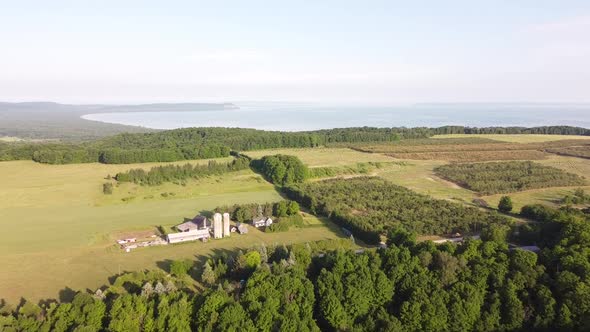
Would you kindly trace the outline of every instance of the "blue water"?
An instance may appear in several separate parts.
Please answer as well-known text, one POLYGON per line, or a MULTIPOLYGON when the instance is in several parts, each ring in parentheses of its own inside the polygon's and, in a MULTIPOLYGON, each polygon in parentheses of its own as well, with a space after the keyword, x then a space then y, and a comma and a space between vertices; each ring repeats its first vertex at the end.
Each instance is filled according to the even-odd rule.
POLYGON ((550 104, 457 104, 393 106, 389 107, 381 106, 333 106, 317 104, 287 103, 250 103, 235 103, 239 109, 186 112, 157 112, 103 113, 83 115, 84 119, 111 123, 140 126, 157 129, 171 129, 189 127, 237 127, 270 130, 295 131, 364 126, 379 127, 395 127, 399 126, 414 127, 435 127, 447 125, 459 125, 479 127, 496 126, 523 126, 528 127, 550 125, 568 125, 590 128, 590 104, 550 104))

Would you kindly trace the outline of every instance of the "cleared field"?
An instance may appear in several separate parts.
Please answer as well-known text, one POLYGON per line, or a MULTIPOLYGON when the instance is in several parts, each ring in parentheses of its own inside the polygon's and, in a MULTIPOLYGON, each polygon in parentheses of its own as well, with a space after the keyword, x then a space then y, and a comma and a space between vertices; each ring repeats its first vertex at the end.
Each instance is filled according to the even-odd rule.
MULTIPOLYGON (((538 160, 546 158, 548 149, 565 148, 574 146, 585 147, 590 146, 590 139, 574 139, 558 140, 556 141, 511 143, 487 140, 480 137, 475 137, 471 138, 452 138, 430 139, 432 141, 440 141, 442 144, 388 144, 360 145, 354 148, 360 151, 386 154, 393 157, 402 159, 423 160, 443 160, 453 162, 469 162, 503 160, 538 160), (468 139, 473 141, 469 144, 465 143, 468 139)), ((528 136, 526 135, 514 135, 517 136, 528 136)))
POLYGON ((395 184, 406 187, 420 193, 429 195, 435 198, 452 200, 466 202, 470 203, 477 195, 476 193, 467 189, 461 187, 453 183, 440 178, 434 173, 434 167, 448 164, 444 161, 426 160, 404 160, 405 164, 392 166, 378 171, 374 174, 390 181, 395 184))
POLYGON ((550 155, 547 159, 537 162, 546 165, 555 167, 571 173, 577 174, 590 180, 590 160, 573 157, 550 155))
POLYGON ((563 140, 573 140, 577 139, 588 140, 590 139, 590 137, 586 136, 568 135, 546 135, 522 134, 518 135, 502 134, 450 134, 448 135, 436 135, 431 138, 436 139, 461 138, 475 137, 486 138, 501 141, 515 143, 534 143, 554 141, 563 140))
POLYGON ((571 147, 561 148, 549 149, 547 150, 548 152, 560 155, 582 158, 590 159, 590 146, 583 146, 579 147, 571 147))
MULTIPOLYGON (((577 188, 582 188, 590 192, 590 186, 582 186, 580 187, 561 187, 540 189, 523 191, 523 192, 509 194, 513 201, 514 207, 514 211, 518 211, 523 205, 536 203, 552 205, 557 207, 557 203, 567 194, 571 194, 577 188)), ((561 169, 567 172, 577 174, 588 179, 590 176, 590 160, 580 159, 580 158, 551 155, 544 160, 536 161, 541 164, 561 169)), ((496 207, 502 194, 488 196, 481 197, 485 200, 492 206, 496 207)))
MULTIPOLYGON (((561 199, 567 194, 572 195, 574 190, 577 188, 583 188, 587 193, 590 189, 590 186, 583 186, 581 187, 564 187, 540 189, 508 194, 512 198, 513 206, 513 212, 519 212, 522 206, 530 204, 540 204, 549 205, 556 208, 560 206, 561 199)), ((491 206, 496 208, 503 194, 498 194, 481 197, 491 206)))
POLYGON ((533 150, 520 150, 508 151, 469 151, 447 152, 436 152, 414 153, 391 153, 386 155, 396 158, 399 158, 415 160, 441 160, 451 162, 479 162, 505 160, 540 160, 546 158, 547 154, 541 151, 533 150))
POLYGON ((577 174, 570 173, 561 169, 528 161, 520 161, 516 162, 465 163, 461 164, 454 164, 437 167, 435 171, 439 176, 454 182, 461 186, 486 195, 515 192, 533 189, 537 189, 553 187, 578 186, 583 186, 587 184, 585 180, 577 174))
POLYGON ((393 161, 390 157, 380 154, 370 154, 346 148, 325 148, 299 149, 293 148, 295 149, 276 149, 253 151, 243 152, 249 157, 257 159, 267 155, 282 154, 295 156, 302 160, 307 165, 311 167, 340 166, 354 164, 361 162, 382 162, 393 161))
POLYGON ((123 232, 154 229, 158 225, 171 226, 221 205, 275 201, 282 199, 272 185, 261 180, 260 176, 248 170, 191 181, 186 186, 174 185, 158 187, 144 187, 126 183, 115 189, 114 195, 105 196, 101 191, 107 175, 137 167, 148 168, 154 164, 128 165, 110 165, 94 164, 72 165, 44 165, 28 161, 0 162, 0 226, 4 235, 0 245, 0 297, 15 303, 21 295, 32 300, 59 297, 59 291, 65 287, 77 289, 94 288, 106 283, 107 278, 119 272, 153 268, 166 259, 191 258, 195 256, 238 247, 247 247, 260 242, 273 243, 320 240, 339 237, 338 228, 321 223, 316 226, 285 233, 266 234, 256 231, 242 237, 199 243, 139 249, 126 254, 114 246, 115 235, 123 232), (159 192, 175 192, 174 198, 163 198, 159 192), (133 195, 138 197, 124 204, 120 198, 133 195), (144 199, 152 193, 154 198, 144 199))

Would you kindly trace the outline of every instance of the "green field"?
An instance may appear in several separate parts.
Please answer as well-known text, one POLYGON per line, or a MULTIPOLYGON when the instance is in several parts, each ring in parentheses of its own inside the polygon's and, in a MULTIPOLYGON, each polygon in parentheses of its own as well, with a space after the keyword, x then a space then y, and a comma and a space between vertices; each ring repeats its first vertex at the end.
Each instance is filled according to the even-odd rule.
POLYGON ((534 143, 564 140, 584 139, 586 140, 590 139, 590 136, 562 135, 549 135, 527 134, 516 135, 506 134, 450 134, 446 135, 436 135, 432 137, 436 139, 445 138, 463 138, 476 137, 487 138, 499 141, 515 143, 534 143))
POLYGON ((250 171, 230 173, 223 176, 190 181, 186 187, 170 184, 160 187, 142 187, 127 183, 117 188, 112 196, 103 195, 101 188, 106 176, 126 169, 140 167, 148 168, 154 165, 113 165, 91 164, 53 166, 24 161, 0 163, 0 225, 5 235, 0 243, 0 297, 15 302, 21 296, 35 300, 58 297, 61 289, 68 287, 75 289, 95 288, 108 282, 107 278, 119 272, 155 268, 158 263, 167 259, 188 258, 221 250, 251 246, 258 243, 288 243, 296 241, 309 241, 339 237, 338 229, 324 223, 286 233, 264 233, 254 230, 247 235, 205 243, 198 242, 180 245, 143 248, 126 254, 114 245, 117 235, 126 231, 153 230, 157 225, 172 226, 200 213, 227 204, 276 201, 282 199, 272 185, 261 180, 260 176, 250 171), (158 192, 176 192, 174 198, 162 198, 158 192), (125 196, 138 197, 126 204, 119 199, 125 196), (152 193, 154 198, 144 199, 152 193))
POLYGON ((267 155, 284 154, 297 156, 304 163, 310 167, 341 166, 355 164, 361 162, 390 162, 394 160, 392 158, 381 154, 375 154, 365 153, 346 148, 329 148, 295 149, 277 149, 253 151, 249 151, 244 153, 250 157, 257 159, 267 155))

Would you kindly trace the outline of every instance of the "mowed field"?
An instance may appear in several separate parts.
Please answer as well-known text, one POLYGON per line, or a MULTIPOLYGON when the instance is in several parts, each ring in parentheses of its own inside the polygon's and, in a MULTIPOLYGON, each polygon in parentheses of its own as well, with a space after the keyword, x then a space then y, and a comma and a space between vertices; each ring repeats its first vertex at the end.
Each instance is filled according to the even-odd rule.
POLYGON ((257 159, 267 155, 284 154, 296 156, 310 167, 341 166, 351 165, 362 162, 389 162, 393 161, 391 158, 382 154, 374 153, 365 153, 346 148, 312 148, 303 149, 277 149, 243 152, 249 157, 257 159))
MULTIPOLYGON (((179 245, 142 248, 127 254, 113 245, 117 235, 127 231, 152 230, 158 225, 171 226, 221 205, 228 204, 278 201, 281 197, 272 186, 252 171, 241 171, 221 176, 189 181, 186 186, 167 184, 160 187, 142 187, 127 183, 117 188, 112 196, 102 194, 102 184, 107 176, 132 168, 149 168, 155 164, 125 165, 81 164, 77 165, 45 165, 28 161, 0 162, 0 225, 3 235, 0 244, 0 297, 15 303, 22 296, 29 299, 59 298, 59 292, 66 287, 74 289, 92 289, 108 283, 108 278, 120 272, 156 268, 158 263, 169 259, 190 258, 232 248, 246 248, 261 243, 286 243, 336 238, 342 236, 332 224, 324 224, 287 233, 264 233, 254 230, 247 235, 205 243, 198 242, 179 245), (160 192, 175 193, 173 197, 163 198, 160 192), (137 197, 125 203, 121 197, 137 197)), ((207 163, 207 159, 190 163, 207 163)))

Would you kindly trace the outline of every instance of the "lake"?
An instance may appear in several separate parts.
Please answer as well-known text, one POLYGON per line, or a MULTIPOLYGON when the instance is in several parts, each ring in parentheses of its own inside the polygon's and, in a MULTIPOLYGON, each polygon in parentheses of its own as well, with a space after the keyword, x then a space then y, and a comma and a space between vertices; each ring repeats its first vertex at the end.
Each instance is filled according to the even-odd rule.
POLYGON ((498 126, 523 126, 527 127, 551 125, 566 125, 590 128, 590 105, 586 104, 422 104, 403 106, 343 106, 303 103, 264 103, 244 102, 235 103, 240 109, 186 111, 178 112, 125 112, 88 114, 81 117, 85 119, 110 123, 139 126, 157 129, 170 129, 190 127, 235 127, 287 131, 296 131, 365 126, 376 127, 435 127, 447 125, 460 125, 477 127, 498 126))

